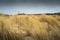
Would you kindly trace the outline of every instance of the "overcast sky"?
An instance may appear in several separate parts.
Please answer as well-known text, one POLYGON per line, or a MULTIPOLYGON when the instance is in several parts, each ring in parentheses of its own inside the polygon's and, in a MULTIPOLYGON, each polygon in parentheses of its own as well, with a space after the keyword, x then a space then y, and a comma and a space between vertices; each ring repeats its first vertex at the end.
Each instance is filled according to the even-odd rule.
POLYGON ((0 0, 0 13, 15 14, 13 13, 49 13, 60 12, 60 0, 0 0))

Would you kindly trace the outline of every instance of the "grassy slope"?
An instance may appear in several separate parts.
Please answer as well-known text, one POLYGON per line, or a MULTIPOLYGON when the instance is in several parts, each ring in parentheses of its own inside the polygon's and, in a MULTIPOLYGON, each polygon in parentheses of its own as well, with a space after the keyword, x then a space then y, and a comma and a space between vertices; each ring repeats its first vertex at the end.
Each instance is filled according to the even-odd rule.
POLYGON ((3 15, 1 16, 0 14, 0 40, 60 40, 60 16, 56 15, 46 15, 42 14, 44 15, 18 15, 8 16, 3 15))

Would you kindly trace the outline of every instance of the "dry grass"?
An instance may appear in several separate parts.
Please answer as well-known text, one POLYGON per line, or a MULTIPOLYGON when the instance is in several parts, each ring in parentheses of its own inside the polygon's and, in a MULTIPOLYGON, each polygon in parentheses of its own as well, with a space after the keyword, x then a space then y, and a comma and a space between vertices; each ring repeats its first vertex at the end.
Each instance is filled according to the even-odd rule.
POLYGON ((60 16, 56 15, 46 15, 42 14, 44 15, 19 15, 7 16, 3 16, 5 15, 0 16, 0 40, 60 40, 60 16))

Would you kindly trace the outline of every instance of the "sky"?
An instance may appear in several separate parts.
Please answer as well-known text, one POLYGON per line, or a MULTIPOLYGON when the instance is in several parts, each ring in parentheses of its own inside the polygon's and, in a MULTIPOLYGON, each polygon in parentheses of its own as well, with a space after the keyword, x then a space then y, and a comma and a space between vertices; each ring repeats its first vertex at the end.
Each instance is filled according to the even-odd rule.
POLYGON ((31 14, 44 13, 51 13, 60 12, 60 0, 0 0, 0 13, 13 14, 22 13, 31 14))

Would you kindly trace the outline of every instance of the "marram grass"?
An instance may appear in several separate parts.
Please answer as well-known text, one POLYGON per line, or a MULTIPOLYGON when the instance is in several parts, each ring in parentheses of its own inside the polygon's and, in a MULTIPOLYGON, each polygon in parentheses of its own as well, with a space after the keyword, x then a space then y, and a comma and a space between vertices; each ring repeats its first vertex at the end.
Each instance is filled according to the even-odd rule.
POLYGON ((42 14, 44 15, 18 15, 6 16, 8 15, 4 16, 5 15, 0 16, 0 40, 60 40, 60 16, 56 15, 46 15, 42 14))

